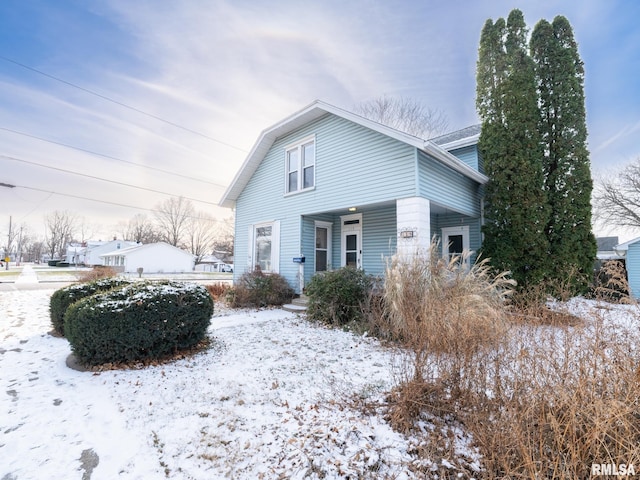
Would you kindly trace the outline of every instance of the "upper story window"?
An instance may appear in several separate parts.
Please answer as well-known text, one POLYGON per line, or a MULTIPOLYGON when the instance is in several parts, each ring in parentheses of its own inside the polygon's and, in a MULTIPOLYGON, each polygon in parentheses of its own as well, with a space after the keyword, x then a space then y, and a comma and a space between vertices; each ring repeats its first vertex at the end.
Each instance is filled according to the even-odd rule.
POLYGON ((313 188, 315 185, 315 138, 311 137, 306 139, 299 143, 286 148, 285 152, 286 189, 286 193, 292 193, 313 188))

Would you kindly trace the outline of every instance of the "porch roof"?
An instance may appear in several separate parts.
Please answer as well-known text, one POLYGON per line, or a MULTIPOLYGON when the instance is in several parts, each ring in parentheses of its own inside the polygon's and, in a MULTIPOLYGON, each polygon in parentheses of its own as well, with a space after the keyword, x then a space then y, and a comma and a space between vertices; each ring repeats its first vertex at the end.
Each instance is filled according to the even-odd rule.
POLYGON ((321 101, 316 101, 271 127, 263 131, 231 183, 225 192, 219 203, 222 207, 232 207, 276 139, 308 123, 329 113, 348 120, 410 145, 423 151, 450 168, 481 184, 488 182, 488 177, 475 170, 441 147, 432 142, 400 131, 321 101))

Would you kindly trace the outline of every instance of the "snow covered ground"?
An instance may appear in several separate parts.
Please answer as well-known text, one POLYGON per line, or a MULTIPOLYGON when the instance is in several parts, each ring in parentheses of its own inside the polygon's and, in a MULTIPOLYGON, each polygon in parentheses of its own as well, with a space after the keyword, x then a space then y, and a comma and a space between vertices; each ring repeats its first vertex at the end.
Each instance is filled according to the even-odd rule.
MULTIPOLYGON (((278 309, 234 311, 222 308, 216 310, 209 333, 213 343, 211 349, 175 363, 137 370, 96 372, 80 372, 67 368, 65 361, 70 352, 67 340, 51 336, 48 304, 52 289, 0 291, 0 480, 55 479, 189 479, 422 478, 411 473, 411 465, 453 469, 464 459, 467 472, 479 467, 479 459, 464 433, 452 425, 455 456, 418 459, 415 454, 423 440, 394 432, 385 421, 383 407, 366 411, 353 405, 353 398, 379 404, 393 385, 395 354, 371 338, 311 325, 302 318, 278 309)), ((637 330, 637 307, 616 307, 604 311, 624 329, 637 330)), ((577 300, 569 304, 572 311, 588 316, 592 303, 577 300)))
MULTIPOLYGON (((411 453, 419 440, 395 433, 384 420, 382 412, 365 415, 360 409, 348 407, 351 396, 374 401, 382 398, 392 385, 393 354, 372 339, 310 325, 304 319, 278 309, 215 312, 209 334, 213 340, 213 348, 185 360, 141 370, 95 372, 80 372, 69 369, 64 362, 71 351, 67 340, 52 336, 47 306, 52 290, 0 291, 0 480, 44 479, 141 479, 164 478, 186 479, 359 478, 414 478, 407 467, 415 459, 411 453)), ((466 440, 461 435, 459 448, 469 456, 466 440)), ((434 459, 434 465, 450 464, 448 459, 434 459)))

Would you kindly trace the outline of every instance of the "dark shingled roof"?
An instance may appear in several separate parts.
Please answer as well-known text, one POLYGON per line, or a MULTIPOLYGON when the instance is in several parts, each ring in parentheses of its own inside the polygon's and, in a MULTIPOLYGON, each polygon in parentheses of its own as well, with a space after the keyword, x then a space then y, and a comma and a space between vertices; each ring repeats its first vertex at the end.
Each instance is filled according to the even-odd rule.
POLYGON ((446 144, 476 135, 480 134, 481 128, 481 123, 476 125, 470 126, 463 129, 459 130, 431 139, 430 141, 438 145, 442 145, 446 144))
POLYGON ((617 235, 610 237, 597 237, 596 239, 598 248, 598 251, 613 251, 615 246, 619 243, 617 235))

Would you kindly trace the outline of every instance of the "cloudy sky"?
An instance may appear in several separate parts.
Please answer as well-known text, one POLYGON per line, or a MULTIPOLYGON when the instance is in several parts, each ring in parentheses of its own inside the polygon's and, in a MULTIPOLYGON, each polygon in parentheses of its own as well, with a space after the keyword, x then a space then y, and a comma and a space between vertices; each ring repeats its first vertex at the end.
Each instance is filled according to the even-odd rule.
POLYGON ((475 68, 480 31, 487 18, 506 17, 512 8, 521 8, 531 30, 541 17, 551 21, 556 14, 565 15, 572 24, 585 65, 589 144, 594 176, 619 168, 640 157, 640 28, 640 2, 633 0, 547 0, 543 1, 461 0, 457 2, 428 0, 317 0, 258 1, 254 0, 106 0, 95 2, 80 0, 3 0, 0 4, 0 181, 17 188, 0 187, 0 234, 6 235, 10 215, 14 225, 27 224, 36 234, 43 231, 43 214, 64 209, 83 219, 94 239, 118 234, 116 224, 142 212, 147 214, 172 195, 190 198, 197 210, 222 218, 231 212, 216 205, 261 131, 317 99, 348 109, 382 95, 408 97, 446 113, 452 131, 478 122, 475 110, 475 68))

